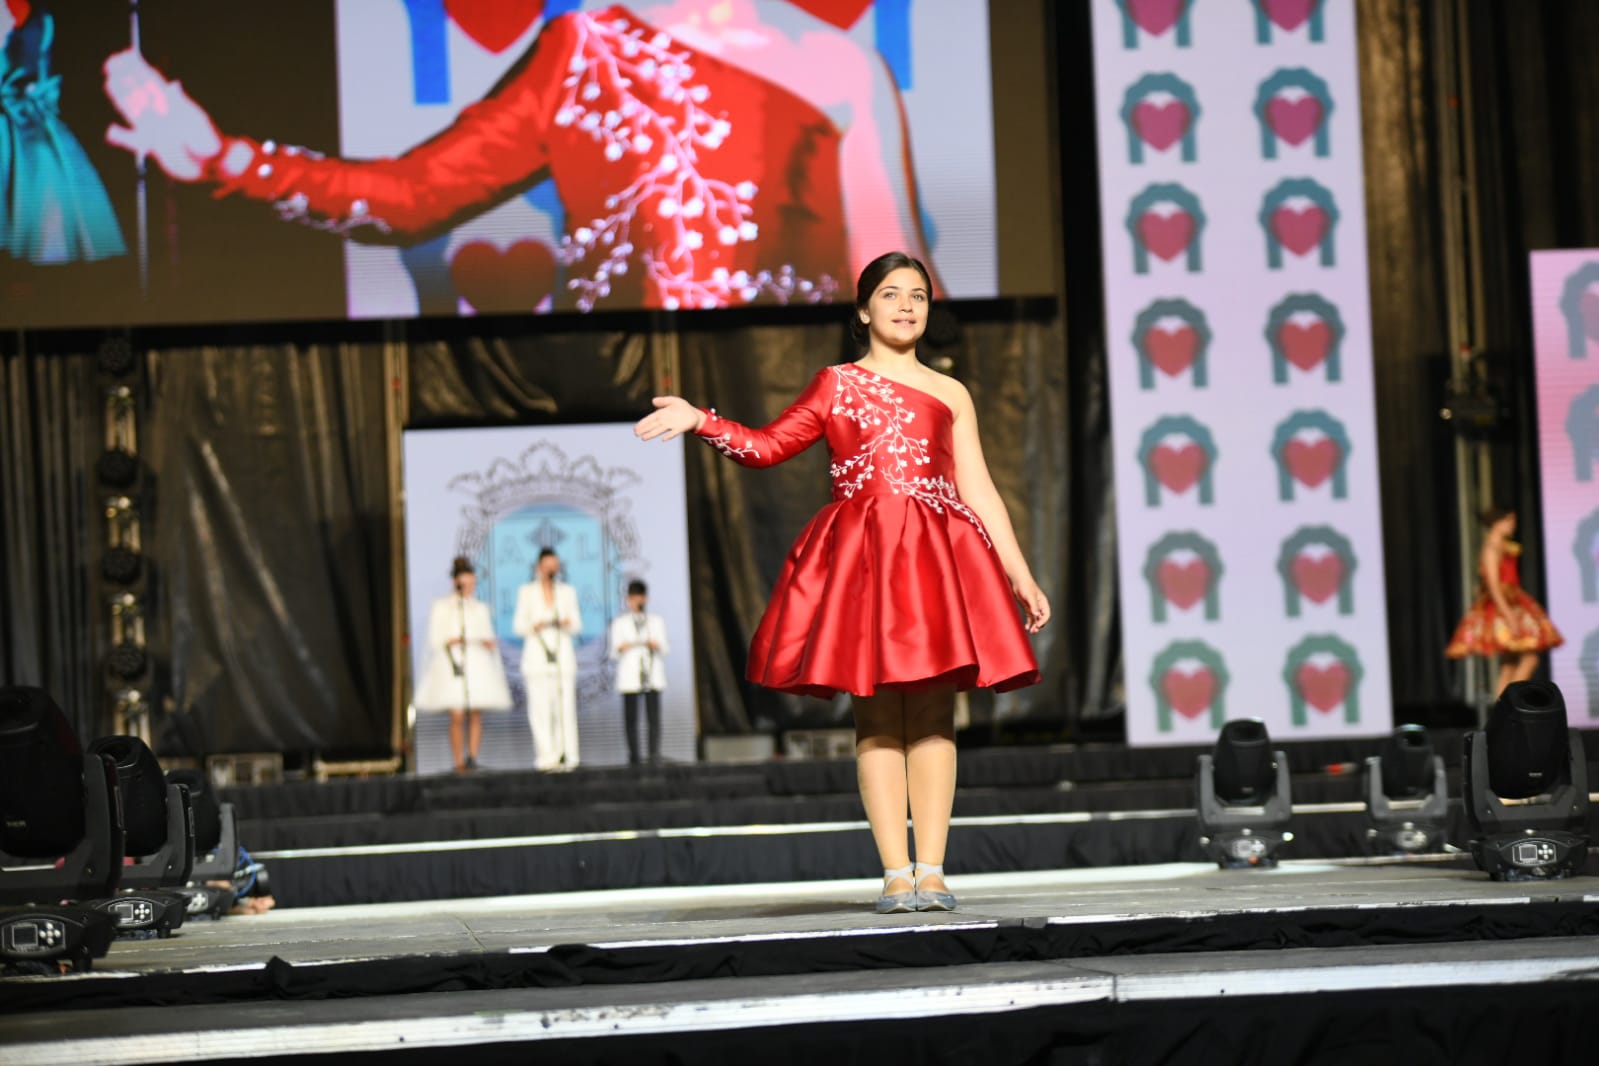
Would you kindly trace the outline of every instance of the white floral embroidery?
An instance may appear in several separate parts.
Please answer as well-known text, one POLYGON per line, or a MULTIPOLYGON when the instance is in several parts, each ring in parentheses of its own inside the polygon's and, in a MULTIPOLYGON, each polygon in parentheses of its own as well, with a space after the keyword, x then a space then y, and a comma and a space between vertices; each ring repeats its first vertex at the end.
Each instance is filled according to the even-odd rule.
POLYGON ((829 466, 835 488, 847 500, 876 478, 894 494, 915 498, 942 514, 946 508, 970 521, 990 548, 992 544, 980 519, 960 500, 955 487, 944 476, 920 476, 915 469, 932 464, 928 438, 913 437, 905 430, 917 417, 898 396, 891 381, 851 365, 832 367, 836 380, 832 412, 853 422, 862 429, 861 451, 829 466))
POLYGON ((586 311, 611 292, 611 277, 625 275, 634 250, 632 227, 639 215, 650 215, 659 243, 640 252, 647 276, 658 287, 667 310, 707 308, 752 301, 764 293, 782 303, 828 301, 839 286, 832 277, 801 278, 790 265, 755 272, 701 269, 694 254, 710 241, 724 247, 757 240, 759 230, 751 204, 760 190, 749 180, 733 183, 708 179, 699 172, 700 153, 717 150, 734 131, 724 114, 706 110, 710 88, 694 82, 693 56, 662 33, 650 33, 620 17, 603 20, 587 14, 574 17, 578 39, 554 123, 588 133, 608 163, 647 167, 625 189, 606 198, 607 216, 590 220, 563 237, 558 256, 565 265, 589 264, 592 273, 567 281, 579 308, 586 311))
POLYGON ((343 236, 362 226, 373 226, 378 232, 386 234, 391 232, 390 226, 381 218, 371 215, 367 201, 360 199, 352 201, 348 217, 342 220, 315 215, 309 209, 309 198, 302 192, 296 192, 286 198, 273 203, 280 219, 303 224, 311 228, 343 236))
POLYGON ((703 438, 708 444, 730 458, 750 458, 757 459, 761 458, 759 451, 753 447, 753 441, 746 440, 743 447, 734 447, 732 432, 726 432, 716 437, 703 438))

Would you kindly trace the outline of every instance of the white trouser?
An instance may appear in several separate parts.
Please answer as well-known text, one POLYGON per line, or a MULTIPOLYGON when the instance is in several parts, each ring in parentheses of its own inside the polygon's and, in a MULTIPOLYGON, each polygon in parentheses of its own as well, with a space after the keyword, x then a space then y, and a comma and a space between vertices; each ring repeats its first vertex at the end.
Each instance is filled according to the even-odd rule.
POLYGON ((535 769, 549 770, 564 762, 567 768, 576 767, 579 761, 579 743, 576 701, 576 671, 574 662, 571 668, 558 671, 542 665, 526 672, 524 676, 527 692, 527 712, 533 740, 535 769))

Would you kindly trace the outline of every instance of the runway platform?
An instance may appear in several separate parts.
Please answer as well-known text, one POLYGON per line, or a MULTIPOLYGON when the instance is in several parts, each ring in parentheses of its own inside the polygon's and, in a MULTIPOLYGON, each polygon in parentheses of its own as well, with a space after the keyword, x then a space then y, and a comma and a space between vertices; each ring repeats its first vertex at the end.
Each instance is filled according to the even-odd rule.
POLYGON ((963 904, 957 913, 877 917, 868 908, 877 888, 872 880, 630 890, 298 909, 186 925, 170 940, 119 941, 90 974, 0 980, 0 1058, 9 1066, 277 1061, 522 1062, 1100 1063, 1105 1062, 1572 1062, 1587 1061, 1592 1004, 1599 1001, 1599 877, 1538 884, 1496 884, 1454 860, 1398 862, 1291 862, 1274 871, 1225 872, 1198 864, 953 876, 963 904))
MULTIPOLYGON (((268 864, 280 906, 298 907, 633 888, 837 880, 875 869, 877 858, 858 797, 854 760, 778 760, 747 764, 673 764, 644 771, 587 766, 567 775, 508 771, 293 783, 228 791, 240 817, 243 844, 268 864)), ((962 750, 949 851, 954 873, 1001 873, 1202 861, 1194 807, 1195 748, 1136 750, 1107 745, 962 750)), ((1351 858, 1366 855, 1368 822, 1358 769, 1380 740, 1290 742, 1281 746, 1293 770, 1294 840, 1283 856, 1307 859, 1351 858)), ((1435 732, 1434 741, 1450 769, 1451 805, 1447 839, 1462 847, 1470 833, 1458 800, 1461 733, 1435 732)), ((1590 765, 1590 780, 1599 781, 1599 765, 1590 765)), ((1588 749, 1599 754, 1599 734, 1588 749)))

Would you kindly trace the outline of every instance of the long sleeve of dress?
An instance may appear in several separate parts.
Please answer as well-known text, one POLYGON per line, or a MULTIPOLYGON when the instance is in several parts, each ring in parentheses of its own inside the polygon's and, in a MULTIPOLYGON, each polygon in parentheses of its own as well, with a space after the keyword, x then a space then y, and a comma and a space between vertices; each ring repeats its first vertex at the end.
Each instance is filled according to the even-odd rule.
POLYGON ((243 173, 230 178, 214 168, 219 197, 234 194, 274 203, 282 217, 371 242, 405 242, 414 240, 506 198, 528 183, 548 165, 550 154, 546 138, 578 39, 573 17, 551 20, 524 56, 486 98, 464 109, 449 127, 398 157, 349 162, 246 138, 229 138, 229 145, 247 144, 255 153, 243 173))
POLYGON ((724 455, 745 466, 763 468, 782 462, 805 450, 823 436, 835 393, 834 372, 825 368, 815 376, 801 395, 773 421, 761 428, 752 428, 717 415, 713 409, 706 410, 707 417, 698 432, 699 436, 724 455))

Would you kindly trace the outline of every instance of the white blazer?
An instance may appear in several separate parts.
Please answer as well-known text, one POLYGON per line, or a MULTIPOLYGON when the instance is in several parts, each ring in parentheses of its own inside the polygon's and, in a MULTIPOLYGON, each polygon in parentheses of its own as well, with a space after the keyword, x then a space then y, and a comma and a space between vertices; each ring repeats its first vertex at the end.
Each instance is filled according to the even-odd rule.
POLYGON ((540 582, 536 580, 520 586, 513 622, 513 631, 524 638, 521 666, 524 676, 530 672, 559 670, 571 677, 576 667, 575 647, 573 637, 582 627, 577 591, 573 586, 559 581, 555 585, 554 605, 547 603, 540 582), (559 623, 559 631, 545 627, 551 620, 559 623), (551 653, 556 656, 557 662, 550 662, 551 653))
POLYGON ((626 694, 650 690, 661 691, 666 687, 666 673, 664 657, 669 651, 664 620, 659 615, 626 613, 615 617, 609 626, 608 654, 616 666, 615 684, 617 691, 626 694), (648 642, 654 642, 658 649, 653 652, 646 646, 648 642), (635 645, 622 651, 623 645, 635 645))

